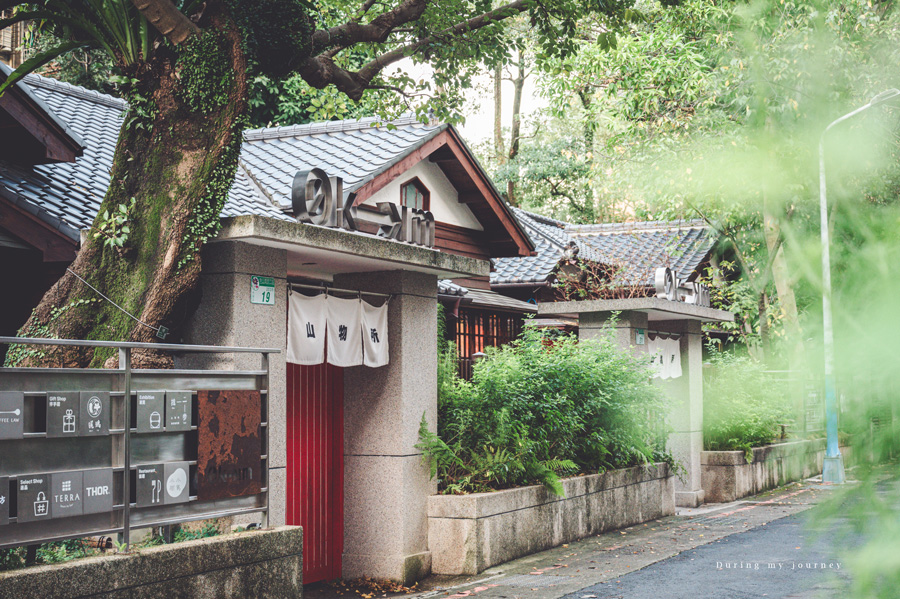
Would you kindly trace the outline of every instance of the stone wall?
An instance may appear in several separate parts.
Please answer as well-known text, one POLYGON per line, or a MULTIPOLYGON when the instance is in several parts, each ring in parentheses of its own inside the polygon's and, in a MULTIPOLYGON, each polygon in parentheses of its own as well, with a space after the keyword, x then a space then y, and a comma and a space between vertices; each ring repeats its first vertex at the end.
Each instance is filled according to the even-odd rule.
POLYGON ((153 547, 127 554, 112 554, 57 564, 0 573, 0 598, 52 597, 62 599, 89 597, 102 597, 108 599, 217 599, 259 597, 273 599, 302 597, 302 530, 298 527, 284 527, 272 530, 253 531, 153 547))
POLYGON ((429 498, 428 508, 429 526, 429 548, 432 554, 432 571, 437 574, 476 574, 494 565, 605 531, 624 527, 674 514, 674 480, 666 464, 655 464, 647 467, 635 467, 601 474, 569 478, 562 481, 566 497, 557 497, 540 485, 494 492, 465 495, 435 495, 429 498))
MULTIPOLYGON (((748 464, 744 451, 705 451, 701 453, 701 480, 707 502, 729 502, 789 483, 821 474, 825 448, 825 440, 780 443, 753 449, 753 462, 748 464)), ((841 447, 845 462, 849 466, 850 448, 841 447)))

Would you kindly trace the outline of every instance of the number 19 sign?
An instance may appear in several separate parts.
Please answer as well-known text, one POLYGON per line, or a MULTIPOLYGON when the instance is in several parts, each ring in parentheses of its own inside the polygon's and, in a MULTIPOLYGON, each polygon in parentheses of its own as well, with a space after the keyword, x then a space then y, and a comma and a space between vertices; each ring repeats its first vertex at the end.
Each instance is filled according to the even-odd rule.
POLYGON ((251 295, 250 300, 252 304, 275 305, 274 282, 274 278, 268 277, 264 277, 253 275, 250 280, 251 284, 251 295))

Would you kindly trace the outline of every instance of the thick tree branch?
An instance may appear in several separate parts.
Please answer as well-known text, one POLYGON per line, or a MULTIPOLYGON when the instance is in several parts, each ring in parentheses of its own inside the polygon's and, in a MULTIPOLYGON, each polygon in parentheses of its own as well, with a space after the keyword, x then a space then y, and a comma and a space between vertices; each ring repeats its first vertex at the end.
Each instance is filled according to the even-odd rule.
POLYGON ((199 28, 185 15, 175 7, 171 0, 132 0, 133 4, 152 25, 174 45, 179 45, 195 34, 199 33, 199 28))
POLYGON ((360 43, 372 42, 383 43, 398 26, 419 18, 427 6, 427 0, 406 0, 396 8, 375 18, 372 22, 364 25, 351 22, 326 30, 320 30, 313 34, 314 47, 319 54, 308 59, 299 71, 304 80, 312 86, 320 89, 332 84, 352 99, 358 101, 373 79, 386 67, 411 55, 444 37, 458 37, 496 22, 524 12, 533 4, 533 0, 516 0, 508 4, 459 23, 453 26, 380 55, 355 72, 338 67, 333 60, 335 46, 345 48, 360 43))
POLYGON ((406 0, 391 10, 381 14, 368 23, 362 24, 355 18, 341 25, 322 30, 315 31, 312 37, 313 53, 317 54, 325 50, 337 47, 342 49, 360 43, 381 43, 385 42, 394 29, 402 25, 418 20, 424 12, 428 5, 428 0, 406 0))

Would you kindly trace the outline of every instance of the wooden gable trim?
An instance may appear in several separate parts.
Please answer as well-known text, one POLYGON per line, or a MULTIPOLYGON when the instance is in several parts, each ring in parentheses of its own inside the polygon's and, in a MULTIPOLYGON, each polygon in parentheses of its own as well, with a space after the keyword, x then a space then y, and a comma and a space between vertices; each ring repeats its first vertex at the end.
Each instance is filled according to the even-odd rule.
POLYGON ((529 256, 534 255, 534 247, 515 218, 505 206, 503 201, 485 174, 476 164, 457 136, 448 129, 451 140, 447 145, 483 196, 487 199, 489 205, 517 246, 519 256, 529 256))
POLYGON ((428 158, 432 153, 447 144, 449 140, 449 132, 445 129, 406 156, 357 190, 356 205, 360 204, 382 189, 395 179, 414 166, 428 158))
POLYGON ((515 218, 505 207, 503 201, 485 175, 474 161, 452 129, 449 126, 357 190, 355 204, 359 205, 417 164, 427 159, 436 151, 445 147, 451 151, 455 160, 461 165, 480 194, 467 193, 463 190, 459 190, 459 202, 465 204, 473 204, 480 201, 482 196, 487 199, 487 204, 507 233, 519 256, 534 256, 534 249, 527 236, 521 229, 515 218))
POLYGON ((42 145, 45 150, 44 158, 35 163, 62 162, 73 162, 79 157, 83 155, 83 150, 64 130, 60 128, 59 124, 47 115, 42 108, 29 99, 17 86, 13 86, 0 97, 0 107, 19 123, 22 129, 42 145))
POLYGON ((73 262, 78 250, 78 243, 33 215, 12 204, 0 195, 0 226, 9 231, 29 245, 41 251, 43 255, 43 262, 73 262))

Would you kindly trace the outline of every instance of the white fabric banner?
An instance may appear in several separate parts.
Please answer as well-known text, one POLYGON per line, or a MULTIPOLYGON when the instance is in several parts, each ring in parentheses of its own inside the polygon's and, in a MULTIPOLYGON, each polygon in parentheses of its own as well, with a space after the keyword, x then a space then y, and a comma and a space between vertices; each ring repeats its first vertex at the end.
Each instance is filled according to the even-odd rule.
POLYGON ((367 367, 380 367, 389 364, 388 327, 388 302, 379 307, 373 306, 362 300, 362 333, 364 352, 364 362, 367 367))
POLYGON ((305 365, 315 365, 322 364, 325 360, 326 306, 326 296, 323 294, 311 297, 296 293, 291 293, 289 297, 289 308, 287 350, 286 360, 291 363, 305 365))
POLYGON ((663 356, 663 350, 661 346, 662 339, 658 335, 652 339, 648 337, 647 342, 648 352, 651 359, 651 368, 653 372, 653 378, 661 378, 663 374, 663 367, 664 363, 663 356))
POLYGON ((328 341, 327 360, 329 364, 342 367, 357 366, 363 364, 363 349, 361 335, 362 322, 361 315, 361 299, 343 299, 329 296, 326 303, 327 313, 327 335, 328 341))
POLYGON ((678 378, 682 376, 680 344, 680 339, 670 338, 666 340, 667 348, 666 354, 669 359, 667 371, 668 378, 678 378))

